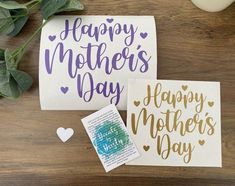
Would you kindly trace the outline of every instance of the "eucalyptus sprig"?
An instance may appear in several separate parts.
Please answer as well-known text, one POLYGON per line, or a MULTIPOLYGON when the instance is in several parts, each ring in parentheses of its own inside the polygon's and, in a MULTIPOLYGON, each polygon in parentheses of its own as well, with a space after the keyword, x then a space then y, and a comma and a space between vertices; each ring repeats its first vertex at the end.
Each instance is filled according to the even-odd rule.
POLYGON ((56 13, 63 12, 82 10, 84 9, 84 7, 79 0, 32 0, 26 3, 19 3, 15 1, 10 1, 0 0, 0 35, 9 36, 13 37, 20 33, 23 28, 27 22, 30 15, 33 11, 39 9, 43 17, 46 21, 41 25, 37 29, 21 46, 12 51, 8 49, 0 49, 0 96, 13 99, 18 98, 22 93, 30 88, 33 82, 32 77, 25 72, 17 69, 20 62, 28 46, 34 37, 40 32, 43 27, 56 13))

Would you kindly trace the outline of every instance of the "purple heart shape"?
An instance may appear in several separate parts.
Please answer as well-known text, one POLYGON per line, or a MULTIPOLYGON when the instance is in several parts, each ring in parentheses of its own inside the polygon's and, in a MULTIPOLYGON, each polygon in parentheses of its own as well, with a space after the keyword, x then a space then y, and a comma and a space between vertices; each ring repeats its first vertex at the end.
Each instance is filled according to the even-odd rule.
POLYGON ((53 36, 51 35, 48 37, 50 41, 54 41, 56 38, 56 36, 54 34, 53 36))
POLYGON ((147 32, 143 33, 141 31, 140 35, 144 40, 148 35, 148 33, 147 32))
POLYGON ((68 92, 69 88, 67 87, 62 87, 60 88, 62 93, 66 94, 68 92))
POLYGON ((115 20, 113 18, 110 18, 106 19, 108 23, 111 23, 115 20))

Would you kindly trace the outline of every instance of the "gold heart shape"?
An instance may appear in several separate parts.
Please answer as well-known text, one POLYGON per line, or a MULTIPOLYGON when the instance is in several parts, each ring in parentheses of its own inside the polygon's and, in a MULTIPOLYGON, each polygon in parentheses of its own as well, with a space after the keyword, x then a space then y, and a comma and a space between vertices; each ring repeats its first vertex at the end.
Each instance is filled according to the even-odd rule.
POLYGON ((144 145, 143 148, 145 151, 148 151, 150 147, 149 145, 144 145))
POLYGON ((209 102, 208 101, 208 105, 211 107, 213 107, 214 103, 213 101, 209 102))
POLYGON ((182 88, 185 92, 187 90, 188 86, 186 85, 182 85, 182 88))
POLYGON ((205 141, 206 140, 200 140, 198 141, 201 146, 204 145, 205 141))
POLYGON ((134 101, 134 104, 137 108, 140 104, 140 101, 134 101))

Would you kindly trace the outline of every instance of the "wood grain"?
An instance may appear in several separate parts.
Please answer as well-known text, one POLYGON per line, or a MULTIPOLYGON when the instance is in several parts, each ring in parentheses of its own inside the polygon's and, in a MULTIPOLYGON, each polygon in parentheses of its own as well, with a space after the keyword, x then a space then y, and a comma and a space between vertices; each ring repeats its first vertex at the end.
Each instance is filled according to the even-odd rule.
MULTIPOLYGON (((182 185, 235 185, 235 80, 235 3, 223 12, 217 13, 210 13, 204 12, 195 7, 189 0, 147 0, 143 1, 129 0, 83 0, 86 10, 81 14, 96 15, 154 15, 157 23, 158 43, 158 79, 200 80, 220 81, 222 98, 222 136, 223 168, 199 168, 122 166, 106 174, 103 169, 97 156, 81 123, 81 119, 91 113, 91 111, 41 111, 39 106, 38 87, 38 70, 39 38, 33 41, 21 64, 20 68, 32 75, 34 80, 34 86, 19 99, 15 101, 0 98, 0 185, 77 185, 182 185), (75 134, 69 143, 62 144, 54 133, 59 126, 71 127, 75 130, 75 134)), ((41 22, 40 14, 34 13, 20 35, 14 38, 0 37, 0 47, 13 49, 23 42, 41 22)), ((121 112, 124 121, 127 113, 121 112)))

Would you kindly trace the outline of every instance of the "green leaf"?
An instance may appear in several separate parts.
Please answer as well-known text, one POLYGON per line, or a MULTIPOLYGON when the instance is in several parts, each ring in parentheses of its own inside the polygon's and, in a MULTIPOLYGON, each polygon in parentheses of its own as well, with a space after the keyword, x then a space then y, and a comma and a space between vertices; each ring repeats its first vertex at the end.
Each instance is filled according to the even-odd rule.
POLYGON ((23 92, 29 89, 32 84, 33 81, 31 77, 26 73, 22 71, 18 70, 16 70, 17 67, 13 65, 17 60, 18 62, 17 55, 18 57, 22 54, 15 52, 21 50, 18 50, 11 52, 7 50, 0 49, 0 96, 3 96, 9 98, 14 98, 12 99, 18 98, 21 94, 23 92), (5 63, 4 58, 5 56, 6 61, 5 63), (12 58, 12 59, 9 58, 13 57, 12 58))
POLYGON ((11 70, 9 71, 12 76, 17 83, 19 87, 22 92, 28 90, 31 86, 33 82, 33 80, 31 76, 26 73, 22 71, 16 70, 11 70))
POLYGON ((28 19, 28 11, 27 7, 23 4, 20 4, 14 1, 1 1, 0 4, 0 24, 1 26, 0 31, 0 35, 5 35, 14 36, 18 34, 21 30, 23 26, 24 26, 28 19))
POLYGON ((5 57, 4 52, 5 54, 5 50, 4 49, 0 49, 0 61, 4 61, 5 57))
MULTIPOLYGON (((0 66, 0 95, 5 97, 12 96, 12 95, 9 83, 10 81, 10 75, 8 71, 7 70, 5 61, 1 61, 0 66)), ((1 55, 5 53, 2 53, 5 51, 1 49, 1 55)))
POLYGON ((10 75, 8 71, 7 72, 6 64, 7 63, 4 62, 0 63, 0 85, 5 83, 8 82, 9 82, 9 76, 10 78, 9 74, 10 75))
POLYGON ((5 51, 5 58, 6 66, 8 70, 13 70, 17 69, 18 64, 20 61, 24 53, 24 50, 21 48, 19 48, 13 51, 9 51, 7 48, 5 51))
POLYGON ((4 2, 0 2, 0 7, 2 7, 2 8, 10 10, 15 9, 27 9, 27 7, 23 4, 19 4, 18 2, 14 1, 2 1, 4 2))
POLYGON ((15 28, 13 19, 11 17, 9 10, 7 10, 3 8, 0 7, 0 35, 6 35, 12 32, 14 29, 15 28))
POLYGON ((9 82, 1 82, 0 87, 0 94, 5 97, 9 98, 13 98, 13 99, 17 98, 21 95, 21 91, 19 90, 16 82, 13 77, 10 76, 9 82))
POLYGON ((18 98, 20 96, 21 92, 18 87, 17 83, 16 82, 7 69, 7 67, 6 63, 3 58, 4 58, 5 52, 3 49, 0 49, 0 83, 0 96, 3 96, 9 98, 18 98))
POLYGON ((15 36, 21 31, 23 27, 26 23, 29 17, 28 14, 27 16, 28 11, 24 9, 16 9, 18 10, 13 10, 11 14, 12 16, 16 16, 17 17, 15 21, 14 22, 14 27, 13 31, 8 34, 10 36, 15 36))
POLYGON ((7 35, 14 36, 18 34, 27 21, 28 19, 28 10, 26 6, 27 5, 17 3, 16 1, 0 1, 0 24, 1 26, 0 31, 0 35, 7 35))
POLYGON ((83 4, 78 0, 67 0, 67 3, 56 12, 59 12, 70 11, 83 10, 84 8, 83 4))
POLYGON ((67 0, 42 0, 41 5, 41 13, 42 11, 43 18, 47 20, 50 16, 54 15, 58 10, 66 4, 67 0))

